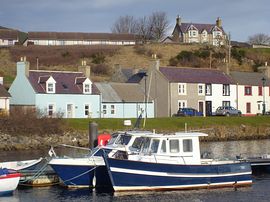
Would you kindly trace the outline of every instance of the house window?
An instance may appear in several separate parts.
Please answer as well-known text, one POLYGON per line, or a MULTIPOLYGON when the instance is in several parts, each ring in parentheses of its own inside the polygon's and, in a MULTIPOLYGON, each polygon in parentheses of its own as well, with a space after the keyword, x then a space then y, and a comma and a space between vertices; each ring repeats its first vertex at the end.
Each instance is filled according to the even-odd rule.
POLYGON ((179 140, 175 139, 176 140, 171 140, 169 141, 170 149, 170 153, 179 153, 180 150, 179 145, 179 140))
POLYGON ((206 84, 205 87, 205 94, 208 95, 212 95, 212 85, 210 84, 206 84))
POLYGON ((55 84, 53 83, 48 83, 47 86, 47 93, 54 93, 55 91, 55 84))
POLYGON ((222 104, 223 108, 224 107, 228 106, 229 108, 230 104, 230 101, 223 101, 222 104))
POLYGON ((84 93, 90 93, 90 84, 84 84, 84 93))
POLYGON ((228 84, 223 84, 223 96, 229 96, 230 94, 230 85, 228 84))
POLYGON ((84 111, 85 117, 91 117, 91 109, 89 104, 85 104, 84 111))
POLYGON ((198 84, 198 95, 204 95, 204 85, 202 84, 198 84))
POLYGON ((245 86, 245 95, 252 95, 252 87, 250 86, 245 86))
POLYGON ((251 103, 247 102, 249 103, 246 103, 246 113, 251 113, 251 103))
POLYGON ((53 117, 54 116, 55 108, 54 104, 50 104, 48 105, 48 109, 47 113, 48 111, 48 116, 51 117, 53 117))
POLYGON ((184 139, 183 142, 183 152, 192 152, 193 151, 192 140, 193 139, 184 139))
POLYGON ((178 94, 181 95, 186 95, 186 84, 184 83, 178 83, 178 94))
POLYGON ((185 100, 178 100, 178 106, 179 110, 181 108, 186 108, 187 106, 187 101, 185 100))
POLYGON ((258 86, 258 95, 261 96, 262 96, 262 86, 258 86))
POLYGON ((103 114, 107 114, 107 106, 105 105, 103 105, 103 114))
POLYGON ((115 114, 115 105, 111 105, 111 114, 115 114))

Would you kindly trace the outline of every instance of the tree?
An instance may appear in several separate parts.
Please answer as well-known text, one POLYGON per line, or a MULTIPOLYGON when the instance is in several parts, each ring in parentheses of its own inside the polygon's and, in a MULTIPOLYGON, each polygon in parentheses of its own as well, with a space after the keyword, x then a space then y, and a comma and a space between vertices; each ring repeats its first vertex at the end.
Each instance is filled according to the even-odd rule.
POLYGON ((248 41, 250 44, 265 45, 269 45, 270 43, 270 37, 268 35, 261 33, 257 34, 256 34, 252 36, 250 36, 248 41))
POLYGON ((147 40, 157 40, 157 41, 161 39, 165 36, 166 32, 169 27, 169 22, 167 16, 165 12, 154 12, 149 17, 145 16, 136 20, 133 16, 129 16, 129 15, 119 17, 114 24, 111 29, 113 33, 129 33, 136 34, 140 36, 142 40, 146 41, 147 40))
POLYGON ((152 37, 156 40, 159 40, 163 38, 164 37, 169 26, 169 22, 167 16, 165 12, 154 12, 149 18, 149 25, 151 28, 152 33, 152 37))
POLYGON ((132 16, 127 15, 125 16, 120 16, 116 21, 110 30, 114 33, 123 33, 136 34, 137 32, 137 23, 134 17, 132 16))

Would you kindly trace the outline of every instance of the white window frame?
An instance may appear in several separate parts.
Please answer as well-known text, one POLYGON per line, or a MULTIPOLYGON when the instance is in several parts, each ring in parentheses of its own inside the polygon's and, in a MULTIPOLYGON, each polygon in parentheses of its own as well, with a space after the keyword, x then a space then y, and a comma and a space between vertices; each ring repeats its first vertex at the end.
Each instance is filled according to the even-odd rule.
POLYGON ((178 109, 182 108, 186 108, 187 106, 187 100, 178 100, 178 109))
POLYGON ((92 116, 91 104, 90 104, 86 103, 88 104, 84 104, 84 116, 87 118, 91 118, 92 116))
POLYGON ((107 114, 107 105, 103 104, 105 105, 102 105, 102 112, 104 115, 107 114))
POLYGON ((204 84, 198 84, 198 95, 205 95, 204 88, 205 90, 204 84))
POLYGON ((46 89, 47 93, 55 93, 55 83, 49 82, 50 83, 46 83, 46 89))
POLYGON ((47 116, 50 117, 55 117, 56 108, 56 104, 54 103, 48 103, 47 108, 47 116), (50 106, 52 106, 52 110, 51 111, 50 106), (51 116, 50 113, 50 112, 52 112, 51 116))
POLYGON ((206 84, 205 85, 205 95, 210 96, 212 95, 212 84, 208 83, 206 84), (210 86, 210 88, 209 89, 206 87, 210 86), (209 91, 211 92, 208 92, 209 91))
POLYGON ((87 83, 85 84, 84 85, 84 93, 90 93, 90 86, 92 86, 88 83, 87 83))
POLYGON ((186 83, 178 83, 178 95, 186 95, 187 93, 187 91, 186 88, 187 90, 186 85, 187 87, 186 83))
POLYGON ((115 109, 115 105, 112 104, 110 107, 111 107, 111 114, 114 115, 116 111, 115 109))
POLYGON ((75 107, 74 103, 66 103, 66 118, 74 118, 75 116, 75 107), (72 110, 71 108, 72 111, 71 110, 72 113, 72 117, 68 117, 68 105, 71 105, 72 106, 72 110))
POLYGON ((230 96, 230 84, 223 84, 223 96, 230 96))

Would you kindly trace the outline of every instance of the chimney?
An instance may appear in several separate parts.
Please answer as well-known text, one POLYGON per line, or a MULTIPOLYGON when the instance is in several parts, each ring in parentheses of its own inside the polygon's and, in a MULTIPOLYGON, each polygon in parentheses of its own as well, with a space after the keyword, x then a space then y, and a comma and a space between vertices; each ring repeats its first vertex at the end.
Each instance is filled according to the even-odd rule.
POLYGON ((27 61, 25 56, 20 58, 20 62, 17 62, 17 75, 26 75, 24 76, 29 77, 29 71, 30 63, 27 61))
POLYGON ((221 27, 222 27, 222 22, 220 17, 218 17, 216 21, 216 26, 221 27))
POLYGON ((270 66, 268 66, 268 62, 266 61, 264 66, 262 66, 258 67, 258 71, 264 73, 264 75, 268 78, 270 78, 270 66))
POLYGON ((89 65, 87 65, 86 60, 82 60, 81 62, 81 66, 78 67, 78 71, 83 73, 85 76, 86 77, 90 79, 91 69, 89 65))
POLYGON ((0 77, 0 85, 3 85, 3 77, 0 77))
POLYGON ((179 15, 177 15, 176 22, 177 25, 181 26, 181 19, 179 15))
POLYGON ((159 71, 160 63, 159 59, 157 59, 154 61, 154 65, 155 69, 159 71))

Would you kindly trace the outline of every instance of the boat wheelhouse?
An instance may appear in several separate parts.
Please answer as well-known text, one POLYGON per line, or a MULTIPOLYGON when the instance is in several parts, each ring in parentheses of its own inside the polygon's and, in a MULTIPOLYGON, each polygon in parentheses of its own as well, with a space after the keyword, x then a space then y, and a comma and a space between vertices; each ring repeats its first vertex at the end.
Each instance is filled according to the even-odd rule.
POLYGON ((249 163, 245 163, 235 160, 221 161, 210 159, 201 159, 199 141, 199 137, 206 136, 208 135, 203 133, 182 132, 172 134, 170 135, 156 134, 149 136, 143 136, 143 144, 139 153, 127 154, 125 158, 110 157, 105 155, 104 156, 105 161, 114 191, 127 191, 133 190, 137 191, 148 190, 188 189, 215 187, 233 187, 250 185, 252 183, 251 174, 251 168, 249 163))

